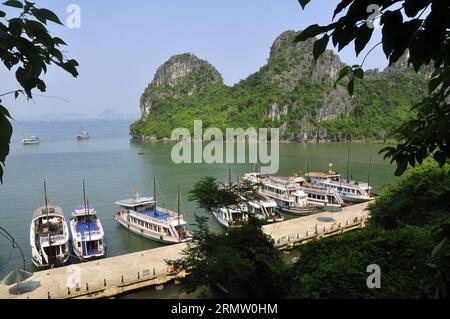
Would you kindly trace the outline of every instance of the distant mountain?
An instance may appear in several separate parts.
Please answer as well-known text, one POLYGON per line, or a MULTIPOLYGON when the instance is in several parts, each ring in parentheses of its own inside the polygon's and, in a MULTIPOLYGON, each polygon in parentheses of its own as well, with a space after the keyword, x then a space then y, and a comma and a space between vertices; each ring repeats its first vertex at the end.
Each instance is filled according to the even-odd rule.
POLYGON ((52 113, 35 116, 27 116, 18 119, 25 121, 59 121, 82 120, 118 120, 122 119, 127 120, 134 120, 139 117, 139 113, 131 114, 127 114, 115 112, 115 110, 107 109, 102 112, 98 114, 69 113, 59 114, 52 113))
POLYGON ((332 88, 342 64, 338 55, 329 50, 315 63, 312 54, 313 38, 305 42, 293 43, 298 32, 288 31, 279 36, 272 45, 268 62, 257 72, 231 87, 225 85, 220 74, 212 65, 192 54, 184 54, 173 56, 158 69, 154 78, 142 95, 140 104, 141 118, 131 126, 131 133, 135 138, 144 139, 170 137, 172 130, 178 127, 192 128, 194 119, 202 119, 205 127, 217 127, 223 129, 227 127, 282 127, 283 139, 329 139, 334 140, 347 139, 384 138, 398 126, 403 120, 411 116, 410 107, 426 93, 426 74, 417 74, 407 67, 404 59, 382 71, 376 70, 368 70, 366 79, 356 83, 354 98, 350 97, 342 84, 332 88))

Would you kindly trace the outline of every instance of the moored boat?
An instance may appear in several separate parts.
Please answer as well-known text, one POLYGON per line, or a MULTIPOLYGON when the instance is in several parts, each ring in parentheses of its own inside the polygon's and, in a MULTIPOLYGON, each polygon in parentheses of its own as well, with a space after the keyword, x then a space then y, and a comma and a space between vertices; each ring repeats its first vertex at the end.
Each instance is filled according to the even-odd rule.
POLYGON ((223 226, 227 228, 233 227, 237 227, 248 220, 247 206, 243 203, 227 207, 217 207, 212 210, 213 215, 219 223, 223 226))
POLYGON ((114 214, 114 219, 130 231, 143 237, 159 242, 167 244, 179 243, 188 241, 192 239, 192 235, 186 230, 186 222, 180 213, 179 208, 179 194, 178 197, 178 213, 165 208, 157 207, 155 197, 140 197, 136 188, 134 198, 117 201, 116 204, 120 206, 122 210, 114 214))
POLYGON ((44 181, 44 200, 45 204, 34 211, 32 221, 30 227, 30 242, 32 254, 32 261, 35 266, 39 268, 62 266, 67 263, 70 256, 69 251, 69 233, 68 229, 62 208, 58 206, 49 204, 47 193, 46 184, 44 181))
POLYGON ((312 172, 305 174, 307 181, 314 185, 317 185, 337 192, 341 196, 344 201, 355 203, 359 203, 368 201, 371 199, 370 194, 371 187, 366 183, 355 181, 343 181, 340 174, 337 173, 330 170, 329 172, 312 172))
POLYGON ((83 205, 73 208, 72 213, 72 218, 70 222, 70 226, 72 241, 72 247, 75 255, 83 259, 90 259, 103 257, 105 254, 104 233, 102 225, 100 220, 96 214, 95 208, 90 206, 86 196, 84 181, 83 182, 83 205))

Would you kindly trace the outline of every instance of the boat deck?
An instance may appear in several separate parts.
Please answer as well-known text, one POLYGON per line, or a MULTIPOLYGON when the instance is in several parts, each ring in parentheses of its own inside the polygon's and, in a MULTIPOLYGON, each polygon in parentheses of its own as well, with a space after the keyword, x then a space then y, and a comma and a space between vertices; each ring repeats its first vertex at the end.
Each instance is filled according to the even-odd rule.
POLYGON ((99 231, 99 228, 96 222, 91 221, 83 222, 78 221, 76 224, 76 232, 79 233, 91 232, 95 231, 99 231))
POLYGON ((166 212, 160 211, 156 209, 150 209, 148 210, 147 210, 139 212, 137 213, 143 214, 149 217, 157 219, 167 220, 174 217, 174 216, 166 212))

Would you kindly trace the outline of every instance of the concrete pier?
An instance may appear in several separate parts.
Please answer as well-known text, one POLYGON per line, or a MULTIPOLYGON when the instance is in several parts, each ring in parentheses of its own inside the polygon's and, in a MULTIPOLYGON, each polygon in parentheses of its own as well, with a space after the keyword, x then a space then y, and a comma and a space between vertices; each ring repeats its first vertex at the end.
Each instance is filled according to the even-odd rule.
MULTIPOLYGON (((32 277, 20 284, 20 295, 17 295, 16 285, 8 286, 0 285, 0 299, 19 298, 23 299, 72 298, 105 298, 141 288, 152 286, 162 285, 177 278, 177 276, 164 261, 180 258, 186 244, 177 244, 149 250, 72 265, 34 273, 32 277)), ((325 212, 268 225, 263 227, 264 232, 272 237, 279 249, 290 249, 315 238, 331 236, 364 227, 367 219, 367 203, 346 207, 340 212, 333 213, 325 212)))

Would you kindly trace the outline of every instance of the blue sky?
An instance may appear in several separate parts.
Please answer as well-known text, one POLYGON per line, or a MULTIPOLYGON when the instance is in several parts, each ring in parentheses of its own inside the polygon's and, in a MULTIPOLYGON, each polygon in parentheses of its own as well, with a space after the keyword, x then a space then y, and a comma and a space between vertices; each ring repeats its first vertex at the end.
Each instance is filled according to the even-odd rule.
MULTIPOLYGON (((78 59, 80 75, 77 79, 55 68, 51 68, 44 79, 48 85, 46 95, 64 98, 70 102, 36 96, 33 102, 21 97, 16 101, 11 98, 3 98, 3 104, 9 108, 13 116, 19 119, 26 116, 33 116, 50 113, 98 113, 108 108, 124 113, 138 113, 140 95, 151 80, 158 66, 175 54, 190 52, 214 65, 223 76, 226 84, 231 85, 257 71, 267 60, 271 44, 278 35, 287 30, 298 30, 314 23, 325 24, 331 21, 333 10, 339 0, 315 0, 303 11, 296 0, 232 0, 222 1, 200 0, 130 0, 126 1, 106 0, 35 0, 36 6, 48 8, 56 12, 64 23, 69 15, 66 11, 69 4, 78 4, 81 9, 81 28, 76 30, 54 25, 50 29, 52 33, 63 38, 70 45, 65 49, 67 57, 78 59)), ((2 64, 0 70, 1 93, 19 88, 12 73, 8 73, 2 64)), ((370 68, 376 67, 384 68, 387 63, 381 49, 377 49, 368 58, 365 67, 370 68)), ((338 53, 345 63, 361 62, 364 52, 357 59, 351 47, 338 53)), ((375 44, 380 37, 377 30, 375 44)))

